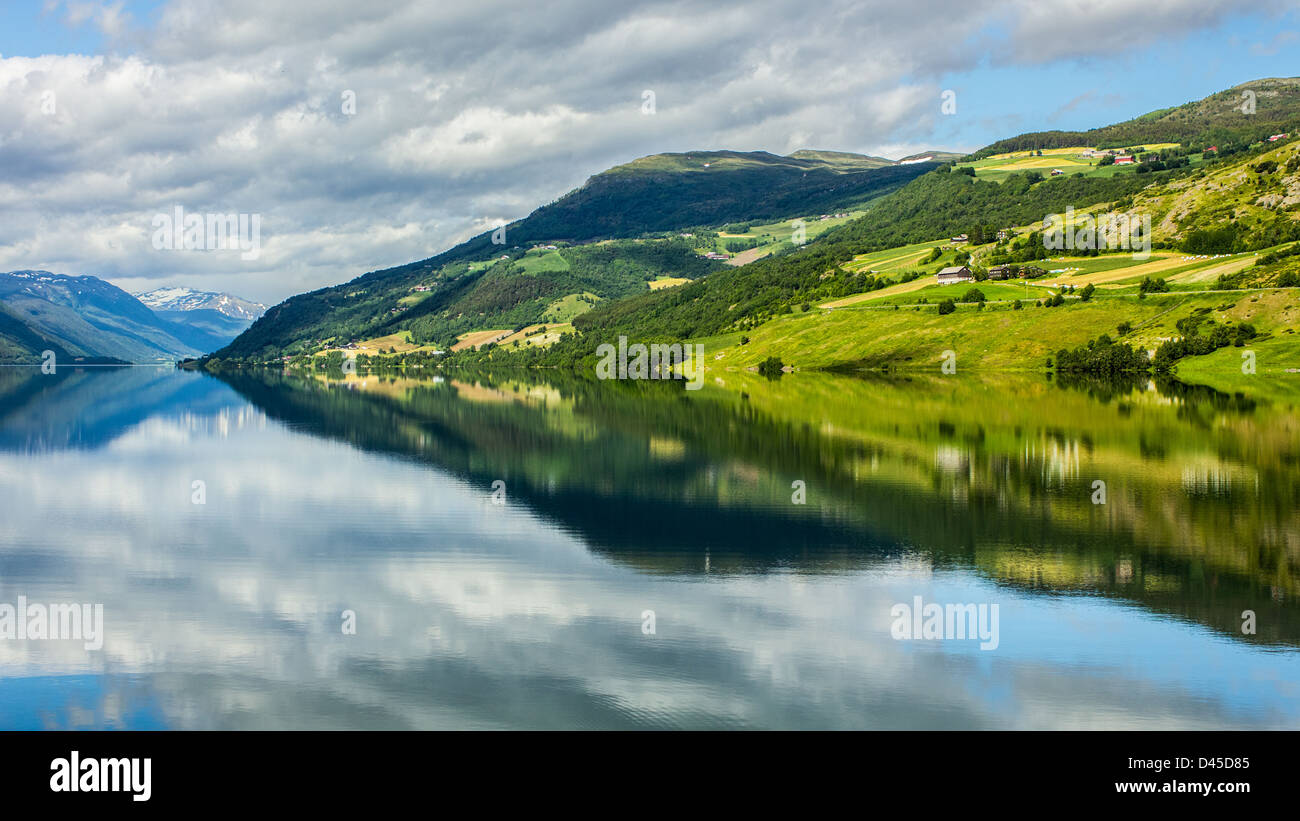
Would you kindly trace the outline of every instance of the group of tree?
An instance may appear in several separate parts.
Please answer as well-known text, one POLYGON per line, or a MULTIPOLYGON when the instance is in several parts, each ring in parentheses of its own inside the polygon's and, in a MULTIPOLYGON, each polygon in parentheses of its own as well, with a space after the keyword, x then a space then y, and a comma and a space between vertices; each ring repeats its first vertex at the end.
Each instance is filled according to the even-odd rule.
POLYGON ((1227 346, 1242 347, 1248 341, 1257 337, 1256 329, 1251 325, 1243 323, 1232 326, 1216 323, 1211 320, 1203 320, 1202 315, 1197 314, 1179 321, 1176 326, 1186 335, 1181 338, 1165 341, 1157 349, 1152 363, 1156 371, 1168 371, 1176 361, 1184 357, 1205 355, 1227 346))
POLYGON ((1061 372, 1111 376, 1120 374, 1146 371, 1151 365, 1146 351, 1126 344, 1113 341, 1108 335, 1104 334, 1084 345, 1071 349, 1060 349, 1055 356, 1055 368, 1061 372))

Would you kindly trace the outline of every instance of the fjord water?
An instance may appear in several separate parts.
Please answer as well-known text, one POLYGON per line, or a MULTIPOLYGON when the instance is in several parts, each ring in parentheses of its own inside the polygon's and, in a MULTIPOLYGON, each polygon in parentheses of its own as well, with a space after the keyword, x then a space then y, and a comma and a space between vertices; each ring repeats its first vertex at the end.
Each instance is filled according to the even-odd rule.
POLYGON ((2 369, 0 381, 0 601, 103 603, 104 649, 87 651, 79 641, 0 640, 0 728, 1300 728, 1300 411, 1286 403, 1173 385, 1061 386, 1039 377, 870 379, 799 373, 774 381, 728 372, 697 393, 671 383, 599 383, 558 375, 499 374, 447 379, 391 374, 330 378, 239 371, 218 376, 155 368, 2 369), (922 601, 999 605, 997 647, 970 640, 895 640, 891 607, 922 601), (1242 633, 1243 611, 1254 611, 1255 633, 1242 633), (344 631, 345 610, 355 614, 355 635, 344 631))

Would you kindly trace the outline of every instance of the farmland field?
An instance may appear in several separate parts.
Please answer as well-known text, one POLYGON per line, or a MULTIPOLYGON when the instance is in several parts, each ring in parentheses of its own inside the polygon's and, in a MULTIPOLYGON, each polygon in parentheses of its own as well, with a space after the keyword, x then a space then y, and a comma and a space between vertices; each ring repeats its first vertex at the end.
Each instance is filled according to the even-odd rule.
POLYGON ((509 336, 513 333, 512 329, 498 329, 472 332, 466 333, 459 336, 456 343, 452 345, 451 350, 458 351, 470 348, 477 348, 483 345, 499 341, 509 336))

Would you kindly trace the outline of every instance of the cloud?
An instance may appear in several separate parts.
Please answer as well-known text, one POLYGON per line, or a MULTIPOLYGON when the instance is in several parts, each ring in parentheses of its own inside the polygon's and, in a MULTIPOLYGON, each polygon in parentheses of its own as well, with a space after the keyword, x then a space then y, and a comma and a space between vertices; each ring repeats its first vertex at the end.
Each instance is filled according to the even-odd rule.
POLYGON ((1110 53, 1217 23, 1234 5, 1216 0, 1166 0, 1142 7, 1142 25, 1133 25, 1131 4, 1107 1, 1062 6, 977 0, 956 6, 936 0, 907 3, 664 0, 626 4, 573 0, 544 4, 389 1, 280 4, 257 0, 172 0, 145 28, 119 4, 64 3, 68 22, 93 20, 112 44, 105 54, 0 58, 0 168, 0 270, 35 268, 100 275, 123 283, 207 286, 267 302, 436 253, 498 218, 519 218, 605 168, 651 153, 716 148, 786 152, 808 147, 877 152, 945 147, 954 126, 938 116, 939 95, 954 74, 988 62, 1034 64, 1110 53), (264 252, 254 261, 235 252, 156 252, 150 243, 152 217, 178 206, 194 212, 262 214, 264 252), (655 92, 655 114, 641 113, 644 90, 655 92))
POLYGON ((1259 56, 1272 56, 1277 54, 1284 46, 1288 46, 1300 39, 1300 32, 1292 30, 1279 31, 1268 43, 1258 43, 1250 45, 1250 53, 1259 56))

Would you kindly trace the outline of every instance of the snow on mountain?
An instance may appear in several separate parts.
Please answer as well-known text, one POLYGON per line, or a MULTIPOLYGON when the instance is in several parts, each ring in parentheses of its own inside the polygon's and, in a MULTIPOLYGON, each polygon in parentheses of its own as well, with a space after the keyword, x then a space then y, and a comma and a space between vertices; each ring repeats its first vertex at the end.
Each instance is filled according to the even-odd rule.
POLYGON ((214 310, 226 316, 251 322, 257 319, 267 310, 267 306, 228 294, 202 291, 181 287, 155 289, 147 292, 133 294, 137 299, 153 310, 169 312, 203 310, 214 310))

